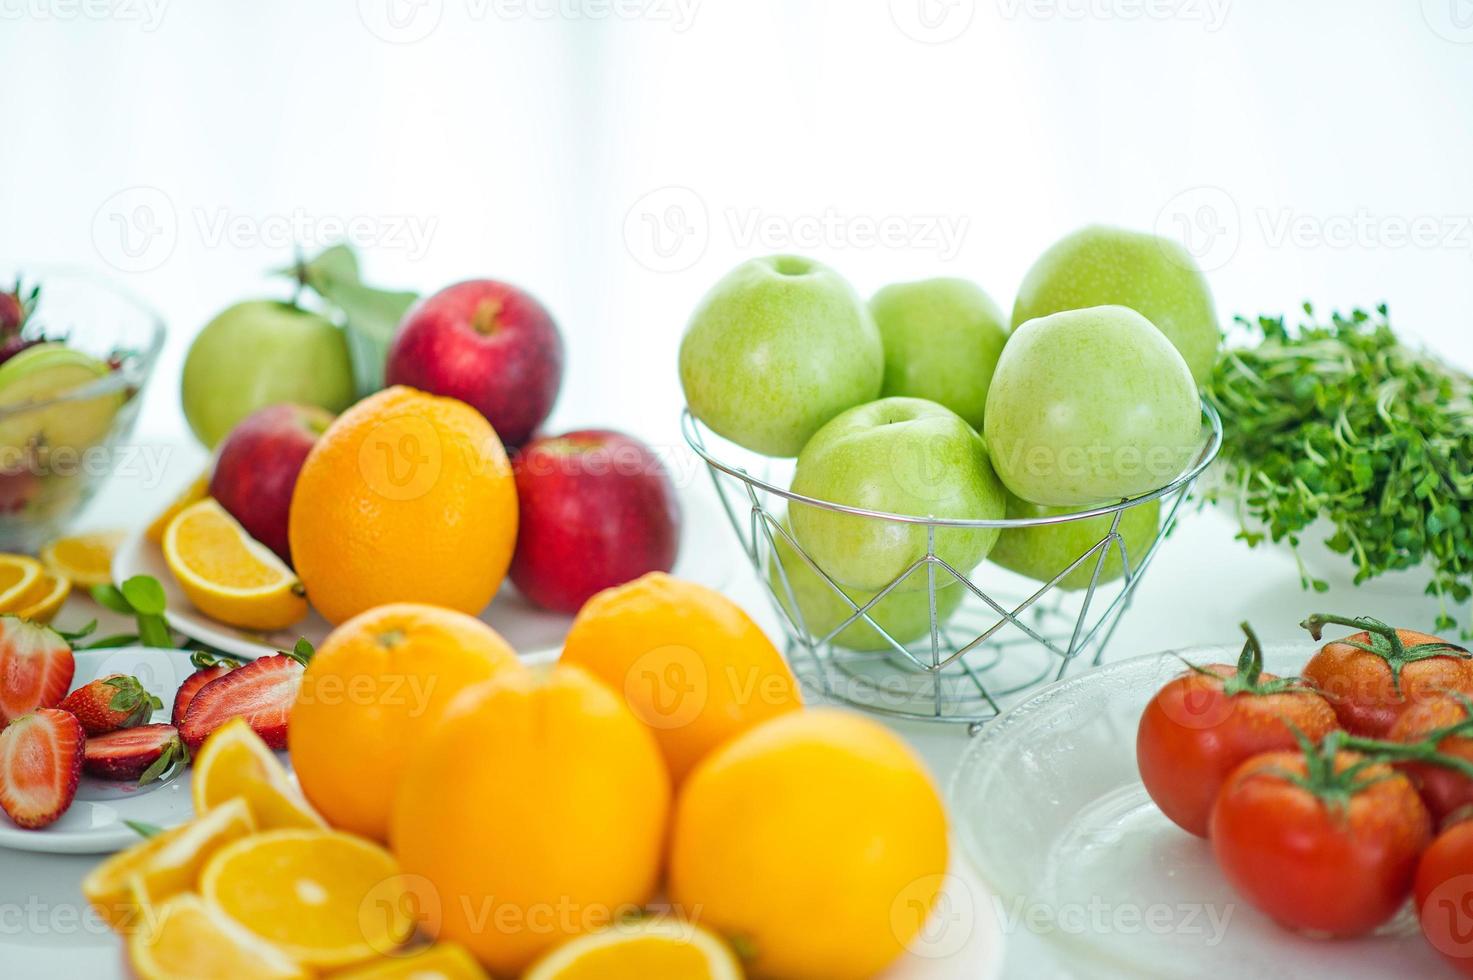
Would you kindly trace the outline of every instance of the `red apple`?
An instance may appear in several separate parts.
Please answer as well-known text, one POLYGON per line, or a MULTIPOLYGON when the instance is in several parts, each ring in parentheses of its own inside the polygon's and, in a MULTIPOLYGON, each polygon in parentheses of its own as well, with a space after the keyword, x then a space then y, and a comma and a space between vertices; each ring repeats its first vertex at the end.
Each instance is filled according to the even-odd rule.
POLYGON ((334 419, 333 413, 316 406, 282 403, 259 408, 240 421, 220 444, 208 492, 255 538, 287 562, 291 562, 287 528, 291 498, 301 468, 313 445, 334 419))
POLYGON ((545 308, 528 293, 495 280, 469 280, 448 287, 411 307, 400 324, 387 354, 386 380, 389 385, 404 385, 467 402, 483 414, 509 449, 525 444, 550 412, 560 389, 564 359, 561 333, 545 308))
POLYGON ((614 431, 582 430, 555 437, 540 438, 527 445, 513 461, 520 511, 519 534, 509 575, 518 589, 534 603, 554 611, 575 612, 596 592, 631 580, 651 571, 670 571, 677 555, 681 513, 673 484, 660 459, 642 442, 614 431))

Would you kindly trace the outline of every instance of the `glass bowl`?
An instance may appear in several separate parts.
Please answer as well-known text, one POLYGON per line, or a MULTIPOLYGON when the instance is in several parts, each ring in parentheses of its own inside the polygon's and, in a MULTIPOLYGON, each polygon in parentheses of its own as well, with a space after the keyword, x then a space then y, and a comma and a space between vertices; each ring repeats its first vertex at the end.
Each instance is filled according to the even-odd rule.
MULTIPOLYGON (((97 276, 66 268, 43 268, 24 272, 24 288, 40 285, 40 296, 20 335, 27 340, 45 339, 47 344, 28 347, 0 364, 0 551, 33 551, 59 534, 102 484, 137 448, 127 444, 137 417, 142 393, 164 342, 165 329, 158 315, 120 288, 97 276)), ((0 281, 7 293, 17 280, 12 276, 0 281)))
MULTIPOLYGON (((980 876, 998 895, 996 907, 1004 932, 1027 930, 1039 935, 1065 965, 1088 977, 1440 977, 1450 971, 1419 933, 1410 906, 1376 934, 1353 940, 1314 940, 1280 928, 1235 894, 1215 865, 1208 843, 1176 827, 1152 804, 1139 779, 1134 755, 1138 719, 1156 690, 1183 671, 1182 657, 1195 664, 1235 663, 1240 648, 1219 647, 1177 651, 1116 662, 1048 686, 985 726, 967 747, 950 787, 953 817, 964 848, 980 876)), ((1313 644, 1268 646, 1265 669, 1283 675, 1297 675, 1313 652, 1313 644)))

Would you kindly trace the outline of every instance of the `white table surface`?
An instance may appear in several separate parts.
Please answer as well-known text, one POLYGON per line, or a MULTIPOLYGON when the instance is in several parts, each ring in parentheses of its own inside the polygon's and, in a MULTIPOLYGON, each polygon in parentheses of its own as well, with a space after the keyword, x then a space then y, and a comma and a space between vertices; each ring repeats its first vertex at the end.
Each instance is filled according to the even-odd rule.
MULTIPOLYGON (((1295 565, 1288 552, 1267 548, 1250 549, 1233 539, 1235 524, 1220 510, 1185 511, 1175 533, 1161 550, 1106 653, 1110 660, 1172 648, 1237 641, 1239 621, 1250 618, 1265 640, 1303 638, 1295 624, 1312 610, 1330 610, 1426 625, 1433 616, 1433 601, 1417 595, 1404 584, 1351 591, 1348 579, 1332 581, 1329 593, 1313 597, 1301 592, 1295 565)), ((99 859, 94 856, 61 856, 0 851, 0 975, 21 978, 123 977, 126 973, 118 942, 87 910, 78 890, 81 878, 99 859)), ((78 523, 85 528, 130 527, 149 519, 175 491, 201 470, 206 456, 198 446, 182 443, 167 445, 166 475, 151 488, 140 478, 113 477, 78 523)), ((892 725, 921 752, 944 787, 969 737, 963 728, 891 721, 892 725)), ((1039 937, 1020 929, 1007 930, 1003 975, 1010 978, 1070 977, 1039 937)), ((727 591, 753 613, 776 639, 782 635, 755 577, 742 566, 727 591)), ((106 626, 126 624, 87 599, 73 598, 58 618, 58 626, 75 627, 96 616, 106 626)), ((733 536, 723 535, 700 546, 730 548, 733 562, 742 562, 733 536)), ((994 902, 985 896, 973 904, 978 915, 994 915, 994 902)))

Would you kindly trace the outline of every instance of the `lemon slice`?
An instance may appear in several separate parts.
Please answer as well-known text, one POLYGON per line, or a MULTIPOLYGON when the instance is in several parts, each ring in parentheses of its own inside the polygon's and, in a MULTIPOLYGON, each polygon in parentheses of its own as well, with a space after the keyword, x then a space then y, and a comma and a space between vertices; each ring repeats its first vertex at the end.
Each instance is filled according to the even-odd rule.
POLYGON ((67 576, 75 584, 85 588, 112 583, 111 567, 114 554, 125 536, 123 531, 102 531, 61 538, 49 543, 40 552, 41 561, 55 574, 67 576))
POLYGON ((285 830, 261 832, 228 845, 209 858, 200 877, 200 892, 207 902, 239 925, 286 953, 295 961, 318 969, 354 965, 384 954, 405 943, 415 928, 406 906, 407 886, 392 855, 381 847, 355 835, 329 830, 285 830))
POLYGON ((708 931, 690 922, 668 918, 636 919, 579 937, 555 949, 532 966, 522 980, 644 980, 649 977, 659 977, 663 980, 741 980, 743 972, 736 958, 724 942, 708 931))
POLYGON ((29 598, 40 581, 44 571, 39 563, 27 556, 12 554, 0 554, 0 612, 14 612, 29 604, 29 598))
POLYGON ((145 533, 146 539, 156 544, 161 544, 168 526, 176 516, 189 506, 207 497, 209 484, 210 474, 207 470, 190 483, 147 527, 145 533))
POLYGON ((488 974, 467 950, 453 943, 441 942, 416 951, 381 960, 333 974, 333 980, 488 980, 488 974))
POLYGON ((226 624, 257 630, 271 630, 285 627, 303 618, 307 612, 305 593, 294 572, 272 552, 254 539, 213 498, 206 498, 185 508, 168 524, 162 544, 165 560, 189 600, 203 613, 226 624))
POLYGON ((240 927, 191 892, 178 896, 161 907, 147 928, 135 931, 129 939, 128 949, 132 970, 142 980, 200 980, 207 977, 230 978, 234 980, 307 980, 310 974, 284 954, 240 927))
POLYGON ((43 343, 27 349, 0 365, 0 447, 19 448, 36 446, 80 452, 104 440, 126 395, 121 389, 89 397, 54 401, 106 376, 110 370, 107 364, 83 352, 59 343, 43 343))
POLYGON ((235 798, 185 824, 164 831, 112 856, 92 870, 82 881, 82 894, 109 925, 119 932, 131 933, 144 920, 141 913, 154 909, 177 894, 193 889, 205 860, 223 845, 253 832, 255 824, 245 799, 235 798))
POLYGON ((41 575, 25 594, 16 603, 15 615, 22 619, 43 623, 50 623, 70 595, 72 588, 72 581, 68 577, 43 569, 41 575))
POLYGON ((300 794, 276 756, 243 718, 233 718, 206 739, 195 759, 191 787, 192 801, 197 814, 204 814, 238 797, 246 802, 258 828, 321 828, 327 825, 300 794))

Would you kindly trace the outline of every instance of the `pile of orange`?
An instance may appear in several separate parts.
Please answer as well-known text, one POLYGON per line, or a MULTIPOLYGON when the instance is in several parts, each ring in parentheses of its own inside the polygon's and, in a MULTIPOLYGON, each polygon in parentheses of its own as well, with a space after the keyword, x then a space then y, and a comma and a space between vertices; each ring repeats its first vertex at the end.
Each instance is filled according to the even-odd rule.
POLYGON ((737 980, 746 972, 797 978, 870 977, 894 961, 924 924, 947 866, 947 829, 939 797, 917 756, 885 728, 848 712, 804 708, 793 673, 761 630, 733 603, 707 588, 657 573, 594 596, 576 618, 559 664, 527 668, 491 628, 457 611, 414 604, 383 605, 351 618, 333 632, 307 668, 290 727, 290 755, 301 790, 244 724, 229 724, 205 743, 195 771, 196 820, 110 860, 88 879, 87 895, 119 929, 129 929, 133 967, 144 978, 200 976, 291 977, 334 971, 334 977, 525 977, 531 980, 737 980), (670 913, 653 916, 650 903, 664 893, 670 913))

